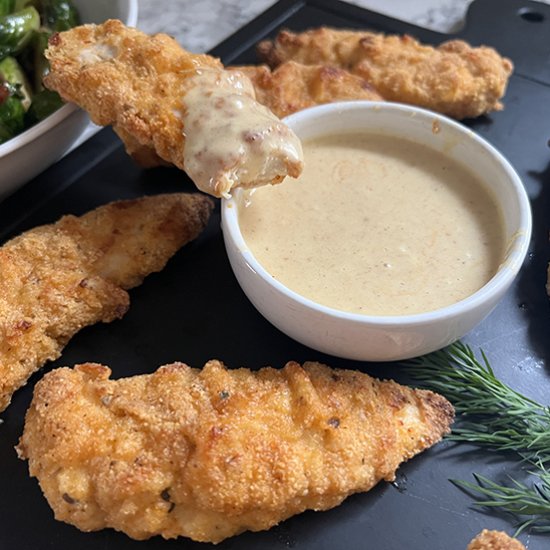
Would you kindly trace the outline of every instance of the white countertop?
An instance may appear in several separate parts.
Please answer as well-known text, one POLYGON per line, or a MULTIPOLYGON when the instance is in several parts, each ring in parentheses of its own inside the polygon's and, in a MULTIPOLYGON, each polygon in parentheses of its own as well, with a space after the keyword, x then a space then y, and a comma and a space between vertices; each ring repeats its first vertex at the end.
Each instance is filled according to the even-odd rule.
MULTIPOLYGON (((139 28, 149 33, 162 32, 172 35, 186 48, 195 52, 207 51, 226 38, 276 2, 272 0, 164 0, 139 0, 139 28)), ((350 3, 363 7, 424 27, 443 32, 455 32, 461 27, 470 0, 346 0, 350 3)), ((550 0, 542 0, 549 4, 550 0)))

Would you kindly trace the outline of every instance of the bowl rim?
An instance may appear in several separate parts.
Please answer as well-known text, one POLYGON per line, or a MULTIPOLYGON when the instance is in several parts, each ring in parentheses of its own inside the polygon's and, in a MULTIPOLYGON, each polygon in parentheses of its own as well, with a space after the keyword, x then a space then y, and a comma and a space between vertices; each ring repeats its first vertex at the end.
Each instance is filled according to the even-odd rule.
MULTIPOLYGON (((18 149, 22 148, 30 142, 61 122, 80 108, 75 103, 67 103, 65 104, 43 120, 17 135, 0 145, 0 159, 18 149)), ((128 14, 126 18, 125 25, 130 26, 136 26, 138 19, 138 0, 127 0, 128 4, 128 14)))
POLYGON ((267 284, 288 298, 309 309, 324 315, 365 325, 389 327, 394 326, 407 327, 429 325, 437 321, 449 320, 470 313, 484 303, 490 303, 492 298, 499 296, 499 292, 508 288, 521 268, 529 248, 532 229, 532 217, 529 199, 520 177, 507 159, 491 144, 469 128, 443 115, 418 107, 397 103, 361 100, 341 102, 311 107, 290 115, 282 120, 291 127, 303 121, 337 115, 345 111, 366 109, 379 112, 386 110, 403 113, 408 119, 419 121, 428 117, 454 129, 471 139, 479 146, 484 148, 503 168, 513 189, 519 208, 519 230, 514 238, 521 240, 515 246, 516 250, 514 262, 504 260, 496 273, 488 282, 475 292, 462 300, 435 310, 407 315, 372 315, 349 312, 323 305, 294 291, 272 277, 251 252, 242 235, 238 221, 238 203, 236 202, 243 190, 238 189, 230 198, 222 198, 222 226, 224 230, 224 238, 230 238, 236 246, 249 268, 267 284), (418 116, 410 117, 413 113, 418 116))
POLYGON ((51 127, 55 126, 61 122, 66 118, 79 109, 77 105, 69 103, 64 105, 43 120, 17 135, 0 145, 0 159, 16 150, 21 149, 26 145, 34 140, 39 136, 48 131, 51 127))

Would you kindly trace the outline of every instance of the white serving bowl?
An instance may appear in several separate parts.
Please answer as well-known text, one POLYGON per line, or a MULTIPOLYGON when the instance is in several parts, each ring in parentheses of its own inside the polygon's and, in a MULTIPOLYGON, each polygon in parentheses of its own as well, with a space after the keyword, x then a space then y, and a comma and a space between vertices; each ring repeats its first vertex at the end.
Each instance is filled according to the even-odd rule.
MULTIPOLYGON (((63 156, 89 127, 90 123, 88 115, 74 104, 66 104, 57 111, 36 125, 16 136, 0 146, 0 200, 2 200, 63 156)), ((110 18, 119 19, 129 26, 135 26, 137 22, 137 0, 73 0, 81 16, 83 23, 100 23, 110 18)))
POLYGON ((421 109, 399 104, 358 101, 320 106, 301 111, 284 119, 302 140, 334 134, 356 133, 361 131, 405 138, 433 149, 468 167, 492 191, 502 210, 508 246, 502 266, 489 282, 469 297, 449 306, 425 313, 397 316, 377 316, 349 313, 321 305, 294 292, 273 278, 260 264, 249 250, 239 228, 240 190, 232 198, 222 201, 222 226, 226 248, 232 268, 244 292, 262 315, 288 336, 314 349, 340 357, 370 361, 394 361, 419 356, 441 348, 461 338, 490 313, 510 286, 522 264, 528 249, 532 224, 529 200, 519 177, 507 160, 493 147, 465 126, 443 116, 421 109))

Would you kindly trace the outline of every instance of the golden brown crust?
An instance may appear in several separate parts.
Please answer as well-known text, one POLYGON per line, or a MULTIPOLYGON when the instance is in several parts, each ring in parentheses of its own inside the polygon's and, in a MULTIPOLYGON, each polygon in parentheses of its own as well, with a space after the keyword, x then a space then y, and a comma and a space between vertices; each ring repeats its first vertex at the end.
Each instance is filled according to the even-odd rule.
POLYGON ((21 457, 29 459, 30 474, 37 477, 57 519, 70 523, 85 531, 112 527, 140 540, 158 534, 166 538, 185 536, 201 541, 217 542, 245 530, 264 530, 305 509, 324 510, 337 505, 351 493, 370 490, 380 479, 393 480, 398 465, 441 439, 452 423, 453 409, 444 398, 430 392, 410 389, 391 381, 379 381, 356 371, 334 370, 317 363, 289 363, 282 369, 265 368, 255 372, 245 369, 228 370, 218 361, 209 361, 201 371, 177 362, 160 368, 155 373, 112 381, 108 367, 90 364, 56 370, 46 375, 37 385, 18 450, 21 457))
POLYGON ((510 537, 505 532, 497 531, 484 530, 472 540, 466 550, 525 550, 525 546, 517 540, 510 537))
POLYGON ((232 67, 231 69, 239 70, 248 76, 254 85, 257 100, 281 118, 303 109, 316 105, 339 101, 356 100, 365 100, 378 101, 383 99, 365 79, 339 68, 325 65, 305 65, 292 61, 282 63, 272 72, 267 65, 232 67))
POLYGON ((7 407, 14 391, 26 383, 27 379, 47 361, 56 359, 69 339, 83 327, 99 322, 109 322, 123 316, 129 306, 127 290, 139 284, 148 273, 161 270, 172 255, 184 244, 198 235, 205 225, 212 207, 210 199, 200 195, 173 194, 112 203, 98 208, 80 217, 65 216, 56 223, 35 228, 5 243, 0 249, 0 411, 7 407))
POLYGON ((183 169, 183 150, 184 146, 183 123, 178 113, 182 110, 182 99, 189 85, 189 78, 200 68, 223 69, 219 60, 206 55, 193 54, 183 50, 173 38, 163 34, 149 36, 135 29, 125 27, 120 21, 110 20, 100 25, 83 25, 54 36, 46 52, 52 69, 45 79, 46 86, 60 93, 64 100, 76 103, 87 111, 94 122, 100 125, 112 125, 145 147, 154 149, 161 158, 183 169))
POLYGON ((422 44, 410 36, 385 35, 377 33, 334 29, 322 27, 297 34, 289 31, 281 31, 274 41, 264 41, 257 46, 260 59, 273 67, 290 60, 305 64, 324 64, 342 68, 368 81, 386 100, 408 103, 434 110, 458 119, 473 117, 502 108, 500 101, 504 94, 513 66, 510 60, 499 55, 494 49, 483 46, 474 48, 459 40, 448 41, 435 48, 422 44))
POLYGON ((154 148, 143 145, 135 138, 121 127, 115 127, 113 128, 124 144, 127 154, 131 156, 136 163, 143 168, 151 168, 159 166, 171 166, 171 163, 161 158, 157 153, 154 148))
POLYGON ((185 171, 200 189, 217 197, 225 195, 232 187, 274 184, 282 181, 287 175, 297 178, 303 167, 298 138, 267 109, 261 109, 254 99, 254 92, 248 81, 237 85, 229 82, 229 75, 220 61, 208 55, 187 53, 173 38, 163 34, 150 36, 136 29, 127 27, 117 20, 111 20, 99 25, 85 25, 54 35, 45 54, 52 68, 44 81, 47 87, 58 92, 64 100, 74 102, 87 111, 94 122, 101 125, 111 125, 124 142, 128 153, 144 166, 170 163, 185 171), (219 147, 220 137, 238 126, 236 144, 227 150, 219 147), (240 122, 246 131, 257 132, 255 144, 251 145, 236 122, 240 122), (257 175, 253 172, 253 154, 261 157, 257 164, 265 171, 257 175), (206 139, 203 135, 211 121, 217 121, 206 139), (189 100, 195 89, 199 89, 198 100, 189 100), (227 109, 235 103, 233 111, 227 109))

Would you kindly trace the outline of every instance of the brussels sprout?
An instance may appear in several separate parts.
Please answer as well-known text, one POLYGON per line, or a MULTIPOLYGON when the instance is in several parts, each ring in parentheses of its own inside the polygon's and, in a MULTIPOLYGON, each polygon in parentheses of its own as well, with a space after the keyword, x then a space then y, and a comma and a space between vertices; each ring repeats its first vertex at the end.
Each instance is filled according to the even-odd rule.
POLYGON ((62 106, 63 102, 57 93, 44 88, 43 78, 49 71, 49 64, 44 54, 50 36, 55 32, 61 32, 80 24, 78 12, 70 0, 0 0, 0 144, 10 139, 25 129, 44 119, 62 106))
POLYGON ((64 104, 61 98, 56 92, 45 89, 34 95, 31 105, 25 118, 25 123, 29 126, 41 121, 60 108, 64 104))
POLYGON ((0 126, 2 130, 1 134, 8 136, 7 139, 13 137, 24 129, 25 110, 20 99, 10 94, 7 99, 0 103, 0 126))
POLYGON ((44 53, 48 45, 48 41, 51 34, 49 31, 41 30, 34 34, 32 45, 32 51, 29 51, 26 59, 27 73, 32 78, 33 86, 36 93, 44 89, 43 79, 49 72, 50 68, 48 60, 45 58, 44 53))
POLYGON ((2 123, 0 123, 0 145, 5 142, 12 138, 13 136, 10 131, 6 128, 4 127, 2 123))
POLYGON ((70 1, 66 0, 41 0, 41 5, 44 16, 44 24, 53 31, 58 32, 67 30, 79 24, 80 23, 78 13, 77 11, 70 1))
POLYGON ((3 16, 9 14, 13 11, 14 11, 15 0, 0 0, 0 16, 3 16))
POLYGON ((40 17, 38 11, 31 6, 19 11, 0 17, 0 60, 9 55, 19 53, 28 43, 31 40, 33 32, 37 30, 40 26, 40 17))
POLYGON ((0 79, 9 85, 13 91, 13 95, 20 99, 26 111, 28 109, 31 103, 31 97, 32 95, 30 86, 23 70, 16 59, 10 56, 9 56, 0 61, 0 79))

